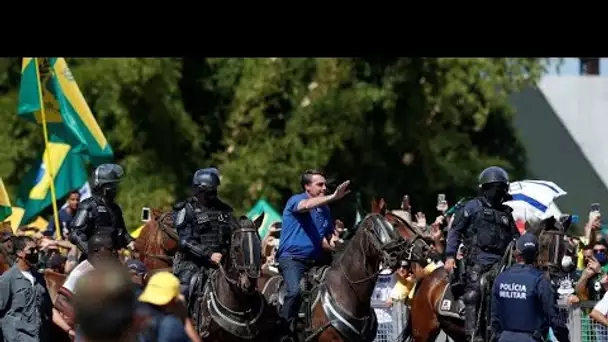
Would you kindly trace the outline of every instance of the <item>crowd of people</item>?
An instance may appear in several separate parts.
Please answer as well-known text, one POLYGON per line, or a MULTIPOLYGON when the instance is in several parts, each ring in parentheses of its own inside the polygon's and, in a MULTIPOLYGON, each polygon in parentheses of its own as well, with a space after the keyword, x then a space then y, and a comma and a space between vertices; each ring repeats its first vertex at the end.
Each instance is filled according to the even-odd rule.
MULTIPOLYGON (((227 223, 232 215, 232 208, 219 199, 217 192, 220 183, 219 172, 213 168, 198 170, 193 177, 193 196, 174 206, 174 220, 179 240, 179 247, 173 271, 148 272, 133 248, 133 239, 126 231, 120 208, 114 201, 122 169, 118 165, 104 164, 94 172, 93 197, 81 202, 77 191, 68 194, 67 204, 59 213, 60 228, 52 220, 45 232, 27 236, 27 229, 21 227, 13 237, 9 231, 3 231, 2 247, 10 258, 11 268, 0 276, 0 327, 4 341, 43 341, 49 337, 51 323, 79 341, 195 341, 201 340, 190 318, 199 313, 189 303, 200 294, 209 271, 220 264, 230 242, 227 223), (67 277, 56 292, 47 283, 48 274, 63 274, 67 277)), ((395 273, 396 282, 390 295, 389 304, 396 300, 409 301, 414 294, 417 282, 441 266, 452 273, 454 290, 461 284, 465 311, 467 334, 472 335, 479 297, 479 278, 494 266, 511 241, 520 235, 508 208, 502 204, 508 198, 508 177, 502 168, 491 167, 483 171, 480 177, 481 196, 469 201, 462 201, 450 208, 445 198, 438 202, 436 219, 429 225, 423 213, 412 214, 409 198, 404 198, 401 217, 407 225, 422 232, 431 248, 425 267, 403 260, 395 273), (475 242, 471 243, 469 229, 475 227, 475 242)), ((283 221, 273 225, 262 243, 263 272, 281 273, 285 280, 286 296, 280 313, 294 331, 300 299, 300 279, 311 266, 310 261, 329 264, 332 255, 345 245, 349 231, 340 220, 333 220, 328 205, 348 194, 348 181, 340 184, 332 194, 326 194, 326 181, 323 172, 308 169, 301 177, 302 192, 290 198, 283 212, 283 221)), ((553 279, 552 289, 566 303, 574 305, 583 300, 598 301, 589 316, 608 326, 608 277, 607 236, 602 235, 600 210, 592 210, 585 228, 585 236, 569 238, 559 277, 553 279)), ((528 256, 538 254, 538 242, 525 233, 516 246, 522 270, 534 262, 528 256)), ((494 312, 499 333, 512 323, 494 312)), ((500 281, 512 281, 516 275, 505 272, 500 281)), ((543 289, 523 295, 543 297, 543 289)), ((497 303, 508 306, 515 302, 498 298, 497 303)), ((550 322, 559 334, 560 323, 550 322)), ((555 313, 540 312, 547 316, 555 313)))
MULTIPOLYGON (((60 232, 52 220, 45 232, 32 233, 28 227, 21 227, 13 234, 9 226, 2 227, 2 254, 10 268, 0 275, 0 341, 55 341, 57 329, 63 330, 64 335, 76 341, 201 341, 188 316, 184 299, 180 292, 179 280, 173 273, 165 271, 149 272, 138 258, 138 253, 127 248, 133 238, 123 236, 121 243, 117 245, 116 232, 112 230, 118 218, 112 215, 105 217, 108 221, 104 222, 104 213, 121 211, 113 201, 116 179, 120 177, 119 166, 104 164, 95 174, 95 193, 92 199, 80 202, 80 194, 75 190, 67 196, 67 205, 59 211, 60 232), (105 223, 108 234, 101 233, 98 228, 105 223), (57 232, 61 238, 56 240, 57 232)), ((124 222, 119 224, 124 230, 124 222)), ((119 230, 118 235, 126 233, 119 230)))

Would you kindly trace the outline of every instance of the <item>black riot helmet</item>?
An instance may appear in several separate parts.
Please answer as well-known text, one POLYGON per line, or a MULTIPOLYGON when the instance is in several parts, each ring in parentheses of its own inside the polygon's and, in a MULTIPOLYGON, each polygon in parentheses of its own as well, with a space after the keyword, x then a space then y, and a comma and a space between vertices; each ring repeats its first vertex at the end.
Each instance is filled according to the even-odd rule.
POLYGON ((506 171, 500 167, 494 166, 490 166, 482 171, 479 177, 479 187, 483 187, 492 183, 501 183, 507 186, 509 185, 509 177, 506 171))
POLYGON ((92 175, 91 184, 93 192, 106 198, 112 201, 115 197, 117 192, 117 184, 120 182, 124 172, 123 168, 119 165, 115 164, 102 164, 96 168, 92 175))
POLYGON ((502 168, 495 166, 491 166, 482 171, 479 177, 479 186, 483 195, 490 201, 495 204, 500 204, 511 199, 511 197, 508 193, 509 185, 509 178, 507 172, 502 168))
POLYGON ((200 169, 196 171, 193 177, 192 183, 193 191, 196 197, 200 199, 211 199, 217 197, 217 190, 220 184, 219 172, 214 168, 208 168, 204 169, 200 169))

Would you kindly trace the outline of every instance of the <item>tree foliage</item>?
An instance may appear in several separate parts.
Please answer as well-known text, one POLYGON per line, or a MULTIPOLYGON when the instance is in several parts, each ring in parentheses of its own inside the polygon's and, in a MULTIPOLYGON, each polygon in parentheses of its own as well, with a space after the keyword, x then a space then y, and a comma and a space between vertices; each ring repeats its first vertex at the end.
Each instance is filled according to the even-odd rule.
MULTIPOLYGON (((394 206, 405 192, 413 198, 414 206, 421 209, 434 207, 437 192, 446 193, 454 202, 460 196, 472 194, 479 171, 492 164, 503 166, 517 179, 525 174, 525 153, 511 122, 511 109, 506 99, 510 93, 535 84, 546 67, 547 60, 506 58, 496 59, 460 58, 271 58, 249 59, 219 58, 113 59, 67 59, 73 74, 98 121, 115 151, 116 160, 127 172, 118 200, 123 205, 128 226, 137 226, 142 206, 167 207, 176 200, 188 195, 191 177, 196 169, 216 164, 222 172, 221 195, 239 211, 246 211, 259 197, 265 197, 280 210, 291 194, 299 190, 298 176, 306 168, 323 168, 333 178, 339 180, 351 179, 353 191, 361 193, 365 204, 373 196, 383 196, 394 206)), ((0 59, 0 118, 5 128, 0 133, 0 174, 13 195, 21 177, 31 166, 32 161, 42 150, 42 134, 39 126, 16 117, 17 94, 20 77, 20 59, 0 59)), ((336 208, 339 216, 352 221, 354 196, 350 196, 336 208)))

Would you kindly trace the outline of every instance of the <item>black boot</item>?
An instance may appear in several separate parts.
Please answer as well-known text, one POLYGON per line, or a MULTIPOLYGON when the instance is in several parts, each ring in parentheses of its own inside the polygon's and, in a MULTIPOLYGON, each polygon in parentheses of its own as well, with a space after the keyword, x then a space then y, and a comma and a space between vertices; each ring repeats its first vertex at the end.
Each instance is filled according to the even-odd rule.
POLYGON ((476 333, 477 315, 477 308, 473 305, 469 304, 465 306, 465 311, 464 315, 465 319, 465 333, 467 337, 467 341, 476 342, 471 338, 475 335, 479 335, 476 333))
POLYGON ((466 278, 465 269, 465 263, 461 260, 457 260, 457 268, 453 272, 451 276, 451 286, 450 288, 455 299, 457 299, 463 295, 465 288, 465 276, 466 278))
POLYGON ((297 321, 296 319, 292 319, 286 323, 286 329, 287 331, 285 335, 281 338, 281 342, 296 342, 298 341, 297 328, 297 321))

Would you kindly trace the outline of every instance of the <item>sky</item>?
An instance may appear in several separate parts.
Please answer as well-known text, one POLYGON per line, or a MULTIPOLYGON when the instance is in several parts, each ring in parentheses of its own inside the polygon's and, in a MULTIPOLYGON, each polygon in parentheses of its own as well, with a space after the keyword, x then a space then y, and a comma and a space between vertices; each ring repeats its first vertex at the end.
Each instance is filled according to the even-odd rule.
MULTIPOLYGON (((564 62, 562 65, 559 74, 557 71, 557 66, 558 58, 552 58, 553 62, 551 67, 547 75, 579 75, 579 58, 564 58, 564 62)), ((608 76, 608 58, 600 58, 600 76, 608 76)))

